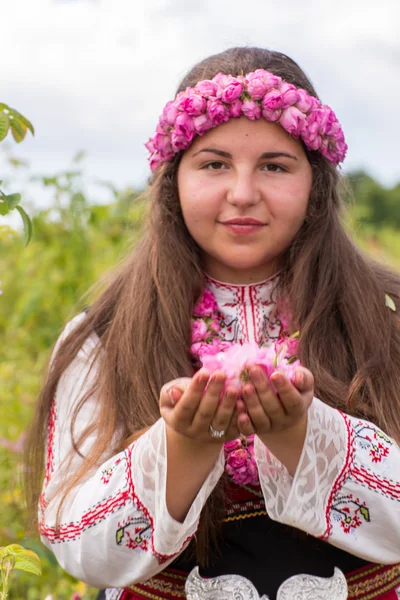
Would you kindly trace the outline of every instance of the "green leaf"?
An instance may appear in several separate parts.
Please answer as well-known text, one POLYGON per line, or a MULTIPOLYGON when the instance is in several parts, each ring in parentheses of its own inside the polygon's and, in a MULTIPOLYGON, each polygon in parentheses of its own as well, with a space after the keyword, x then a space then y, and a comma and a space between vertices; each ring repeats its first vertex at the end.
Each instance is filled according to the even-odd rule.
POLYGON ((3 567, 3 561, 9 557, 9 556, 15 559, 14 569, 32 573, 36 575, 41 575, 41 565, 39 557, 32 551, 28 550, 17 544, 13 544, 8 546, 0 548, 0 558, 2 569, 3 567))
POLYGON ((20 214, 22 218, 24 227, 24 238, 25 246, 27 246, 31 238, 32 234, 32 223, 29 217, 25 211, 21 206, 16 206, 15 208, 20 214))
POLYGON ((120 545, 122 540, 124 536, 124 530, 125 529, 121 528, 117 530, 116 535, 116 541, 118 545, 120 545))
POLYGON ((4 140, 8 133, 10 125, 10 122, 8 117, 4 112, 0 112, 0 141, 4 140))
POLYGON ((290 338, 291 339, 295 339, 299 337, 300 333, 300 331, 297 331, 291 335, 290 338))
POLYGON ((18 143, 22 142, 26 135, 27 129, 25 126, 14 118, 13 118, 11 119, 10 120, 10 125, 14 139, 17 143, 18 143))
POLYGON ((9 209, 9 210, 13 210, 20 203, 21 199, 21 194, 17 193, 9 195, 8 195, 4 197, 8 205, 9 209))
POLYGON ((392 443, 390 438, 385 434, 382 432, 378 430, 376 430, 376 434, 379 438, 384 440, 385 441, 389 444, 391 444, 392 443))
POLYGON ((14 117, 14 119, 21 123, 23 126, 31 131, 32 135, 34 135, 35 131, 33 126, 31 122, 25 117, 20 113, 14 109, 8 109, 10 110, 10 114, 14 117))
POLYGON ((396 306, 392 298, 387 294, 385 294, 385 302, 386 306, 392 310, 394 312, 396 312, 396 306))
POLYGON ((366 507, 361 507, 360 510, 360 512, 364 518, 367 522, 370 522, 370 513, 368 508, 366 507))
POLYGON ((0 215, 4 216, 8 214, 9 210, 8 205, 4 200, 0 201, 0 215))

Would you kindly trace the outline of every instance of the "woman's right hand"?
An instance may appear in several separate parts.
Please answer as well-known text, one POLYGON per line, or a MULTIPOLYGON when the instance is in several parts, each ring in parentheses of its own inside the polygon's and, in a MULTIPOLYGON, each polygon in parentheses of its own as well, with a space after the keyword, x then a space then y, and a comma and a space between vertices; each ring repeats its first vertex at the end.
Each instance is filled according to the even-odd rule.
POLYGON ((237 401, 238 397, 236 387, 228 385, 221 397, 221 393, 224 388, 226 376, 223 372, 215 372, 211 377, 205 369, 201 369, 191 378, 182 378, 171 381, 163 386, 160 396, 160 412, 169 427, 181 435, 198 442, 212 444, 219 444, 239 437, 240 433, 237 426, 237 418, 242 409, 237 401), (217 431, 225 430, 225 435, 220 438, 213 438, 210 433, 210 425, 217 431))

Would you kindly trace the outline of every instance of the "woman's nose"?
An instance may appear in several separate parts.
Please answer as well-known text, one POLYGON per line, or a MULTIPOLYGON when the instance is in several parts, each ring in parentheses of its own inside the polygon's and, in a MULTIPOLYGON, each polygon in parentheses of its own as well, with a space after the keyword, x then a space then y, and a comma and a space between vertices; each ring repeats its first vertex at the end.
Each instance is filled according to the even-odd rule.
POLYGON ((257 185, 255 176, 253 171, 243 171, 241 172, 236 172, 230 182, 227 198, 230 203, 239 206, 244 206, 257 204, 260 199, 260 192, 257 185))

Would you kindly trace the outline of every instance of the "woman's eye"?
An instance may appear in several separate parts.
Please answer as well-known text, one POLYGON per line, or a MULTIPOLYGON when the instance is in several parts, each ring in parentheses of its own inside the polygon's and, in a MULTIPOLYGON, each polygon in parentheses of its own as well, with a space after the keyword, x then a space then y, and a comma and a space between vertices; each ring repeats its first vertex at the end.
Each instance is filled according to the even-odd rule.
POLYGON ((280 165, 273 163, 269 163, 265 165, 264 165, 263 169, 271 172, 275 172, 277 173, 286 171, 286 169, 280 165))
POLYGON ((219 161, 213 161, 211 162, 206 164, 203 168, 207 170, 220 170, 225 168, 225 164, 219 161))

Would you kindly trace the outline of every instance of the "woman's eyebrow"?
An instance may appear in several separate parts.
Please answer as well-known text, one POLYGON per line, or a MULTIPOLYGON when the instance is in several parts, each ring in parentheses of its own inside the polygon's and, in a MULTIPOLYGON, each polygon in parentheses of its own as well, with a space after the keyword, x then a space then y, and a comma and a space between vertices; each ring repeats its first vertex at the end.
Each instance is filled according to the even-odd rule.
MULTIPOLYGON (((297 157, 285 152, 279 151, 277 152, 266 152, 260 155, 260 159, 268 159, 273 158, 286 157, 294 160, 298 160, 297 157)), ((200 153, 213 153, 217 155, 225 158, 232 159, 232 155, 228 152, 213 148, 203 148, 191 156, 194 157, 200 153)))
POLYGON ((212 148, 205 148, 200 150, 191 156, 193 157, 199 154, 200 153, 204 152, 217 154, 217 155, 222 157, 231 159, 232 157, 232 155, 230 153, 220 150, 212 148))
POLYGON ((298 160, 296 156, 285 152, 267 152, 263 153, 260 157, 262 159, 274 158, 285 157, 290 158, 294 160, 298 160))

